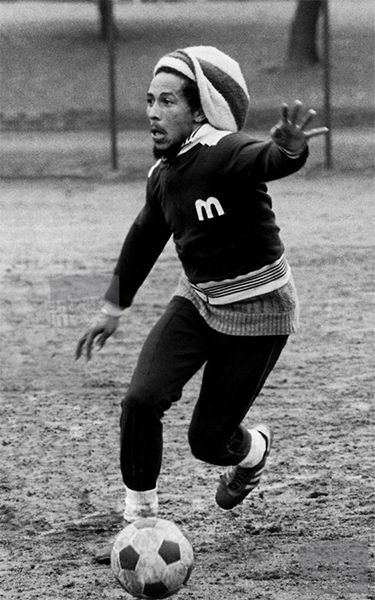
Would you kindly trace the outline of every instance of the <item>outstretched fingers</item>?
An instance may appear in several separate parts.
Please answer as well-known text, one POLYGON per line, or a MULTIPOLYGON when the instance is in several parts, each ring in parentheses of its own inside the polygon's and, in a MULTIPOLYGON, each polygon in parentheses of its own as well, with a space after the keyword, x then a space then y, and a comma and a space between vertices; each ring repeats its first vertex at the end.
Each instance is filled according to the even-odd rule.
POLYGON ((301 119, 300 128, 302 130, 314 119, 317 113, 316 112, 314 109, 310 108, 306 113, 304 117, 301 119))
POLYGON ((330 130, 326 127, 320 127, 318 128, 312 129, 308 131, 305 132, 305 138, 308 139, 318 136, 327 134, 329 131, 330 130))
POLYGON ((290 122, 291 120, 292 125, 296 125, 298 121, 301 109, 303 105, 301 101, 297 100, 295 100, 294 105, 291 114, 290 122))
POLYGON ((316 111, 311 108, 301 114, 303 106, 302 101, 295 100, 291 110, 286 102, 281 105, 281 119, 271 130, 271 137, 274 142, 281 147, 292 152, 297 152, 305 147, 308 139, 325 134, 329 131, 327 127, 319 127, 305 131, 307 127, 316 116, 316 111))
POLYGON ((281 120, 284 124, 288 124, 289 120, 289 108, 288 104, 284 103, 283 103, 281 107, 281 120))
POLYGON ((81 337, 78 343, 76 348, 75 359, 77 360, 81 357, 84 345, 85 345, 87 338, 87 334, 85 334, 85 335, 81 337))
POLYGON ((103 331, 98 337, 96 341, 96 348, 100 351, 103 347, 106 341, 111 334, 107 331, 103 331))
POLYGON ((85 334, 79 341, 77 345, 75 357, 77 361, 85 351, 87 361, 91 360, 93 345, 96 337, 99 336, 98 344, 99 348, 102 348, 108 336, 104 337, 103 329, 95 329, 85 334))
POLYGON ((91 359, 92 353, 93 344, 95 339, 101 332, 97 330, 96 330, 89 332, 86 342, 86 359, 89 361, 91 359))

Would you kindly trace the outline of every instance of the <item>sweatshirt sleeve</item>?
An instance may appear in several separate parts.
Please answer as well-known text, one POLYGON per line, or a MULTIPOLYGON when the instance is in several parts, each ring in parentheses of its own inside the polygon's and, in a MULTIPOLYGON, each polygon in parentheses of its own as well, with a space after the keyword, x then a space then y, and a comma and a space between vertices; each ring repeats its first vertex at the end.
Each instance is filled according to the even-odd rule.
POLYGON ((233 139, 228 140, 233 148, 228 148, 229 152, 229 159, 226 164, 226 170, 228 175, 245 180, 250 180, 260 182, 266 182, 282 178, 297 172, 306 162, 308 155, 308 146, 297 156, 289 154, 272 141, 258 141, 253 139, 242 133, 229 136, 233 139))
POLYGON ((150 198, 146 198, 146 203, 134 221, 125 239, 109 286, 104 296, 107 301, 122 308, 126 308, 130 306, 136 293, 146 278, 166 244, 171 234, 160 207, 157 202, 153 202, 150 198))

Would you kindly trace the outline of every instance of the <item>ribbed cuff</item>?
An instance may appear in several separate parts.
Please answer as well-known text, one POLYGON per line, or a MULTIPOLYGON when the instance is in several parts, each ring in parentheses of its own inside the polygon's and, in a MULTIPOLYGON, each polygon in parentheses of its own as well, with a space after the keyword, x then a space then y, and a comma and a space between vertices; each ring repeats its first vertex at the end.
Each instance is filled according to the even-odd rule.
POLYGON ((295 159, 299 158, 303 153, 305 150, 307 146, 307 144, 305 143, 302 148, 302 149, 296 152, 290 151, 277 144, 279 149, 284 153, 290 158, 295 159))
POLYGON ((122 308, 106 300, 101 310, 102 313, 109 316, 120 318, 123 313, 125 309, 122 308))

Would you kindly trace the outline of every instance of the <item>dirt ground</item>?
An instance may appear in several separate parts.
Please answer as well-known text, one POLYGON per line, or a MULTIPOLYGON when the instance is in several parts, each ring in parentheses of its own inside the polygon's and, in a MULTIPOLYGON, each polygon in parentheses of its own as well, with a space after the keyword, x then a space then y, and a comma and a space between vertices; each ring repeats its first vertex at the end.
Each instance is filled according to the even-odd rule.
MULTIPOLYGON (((165 418, 165 453, 160 485, 160 516, 174 520, 189 536, 195 551, 195 568, 188 586, 177 595, 180 600, 356 600, 373 599, 373 420, 374 290, 373 181, 367 169, 326 173, 313 168, 269 186, 301 299, 301 328, 289 344, 246 421, 249 425, 264 420, 275 429, 275 442, 268 469, 259 487, 240 508, 225 513, 215 505, 214 496, 219 470, 192 459, 187 442, 187 428, 200 381, 199 373, 188 385, 182 399, 165 418)), ((97 310, 125 233, 143 201, 144 182, 57 178, 3 180, 0 185, 1 361, 0 597, 8 600, 127 599, 108 567, 97 567, 92 561, 93 552, 121 528, 122 485, 118 465, 118 409, 145 335, 172 294, 180 271, 172 245, 168 245, 114 338, 90 363, 74 362, 74 348, 80 334, 97 310)))

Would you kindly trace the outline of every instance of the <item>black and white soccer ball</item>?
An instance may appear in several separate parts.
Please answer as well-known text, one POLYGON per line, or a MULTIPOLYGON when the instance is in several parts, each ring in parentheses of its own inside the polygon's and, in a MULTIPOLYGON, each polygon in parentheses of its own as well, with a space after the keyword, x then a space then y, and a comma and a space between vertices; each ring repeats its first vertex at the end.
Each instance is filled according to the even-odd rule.
POLYGON ((178 592, 189 579, 193 566, 194 558, 192 546, 176 524, 167 520, 156 518, 146 518, 137 520, 124 528, 115 539, 111 555, 111 566, 115 576, 125 590, 136 598, 151 599, 161 599, 166 598, 178 592))

